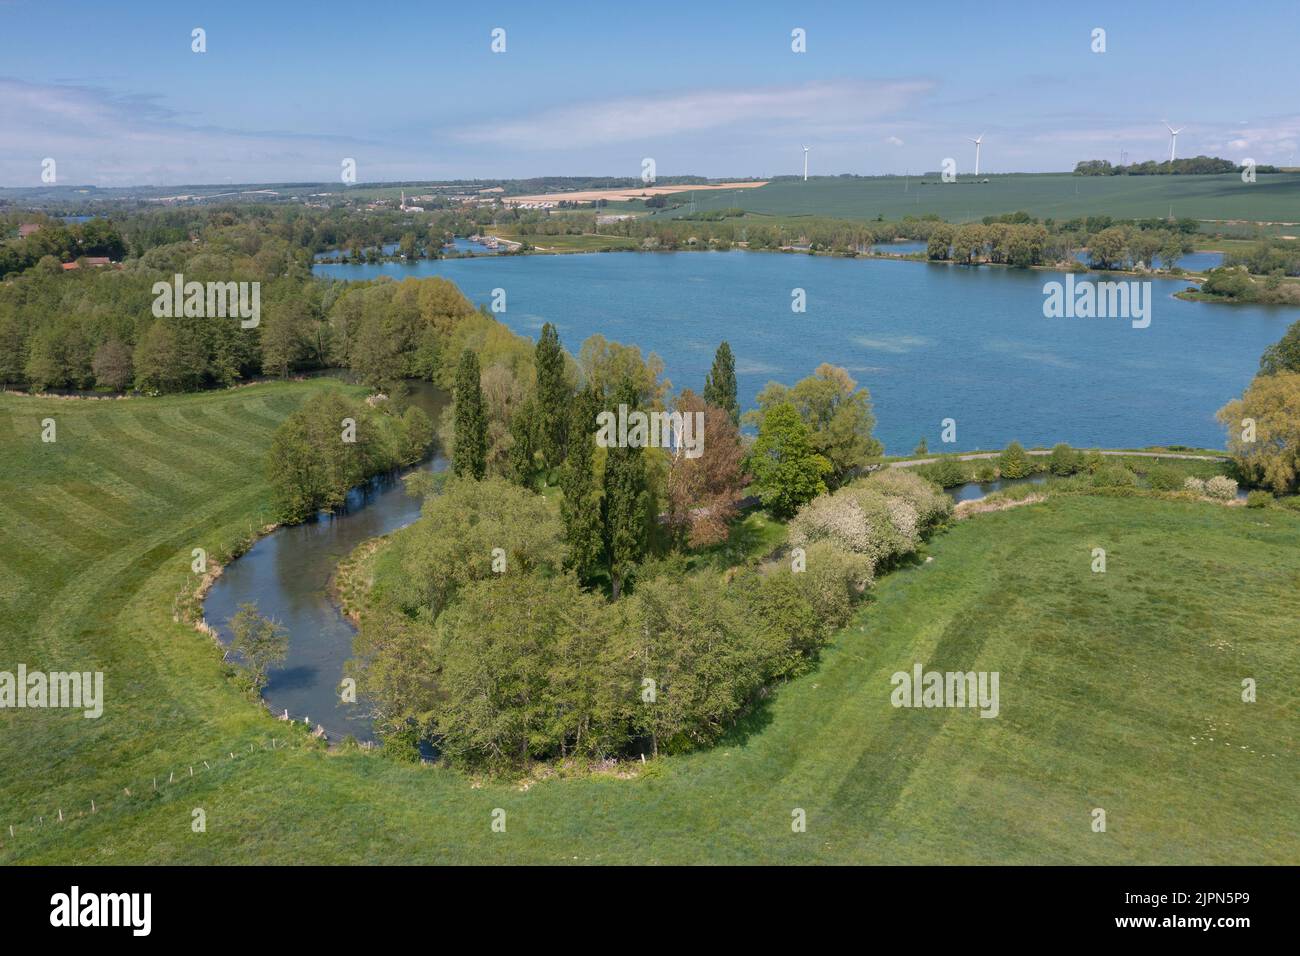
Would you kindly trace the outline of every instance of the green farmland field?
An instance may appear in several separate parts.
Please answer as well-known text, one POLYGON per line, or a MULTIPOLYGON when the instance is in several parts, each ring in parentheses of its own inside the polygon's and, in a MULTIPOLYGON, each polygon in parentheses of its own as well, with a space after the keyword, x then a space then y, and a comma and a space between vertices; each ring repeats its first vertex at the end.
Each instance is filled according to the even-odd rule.
POLYGON ((934 214, 948 221, 966 221, 1022 210, 1039 219, 1105 215, 1123 219, 1175 216, 1202 219, 1300 222, 1300 173, 1260 175, 1254 184, 1243 183, 1238 175, 1119 176, 1093 177, 1051 173, 991 175, 986 183, 959 175, 957 183, 943 184, 937 175, 923 177, 821 178, 776 181, 759 188, 694 193, 696 211, 735 207, 754 213, 778 216, 810 215, 851 219, 893 219, 934 214))
POLYGON ((1293 863, 1300 853, 1295 687, 1300 686, 1300 513, 1132 498, 1064 497, 960 522, 930 542, 927 561, 887 575, 812 673, 781 688, 713 751, 653 762, 639 775, 510 782, 471 781, 450 768, 401 765, 374 753, 327 750, 269 715, 234 687, 211 640, 172 620, 172 599, 190 577, 191 548, 218 550, 264 520, 268 503, 260 465, 274 425, 333 383, 313 380, 162 399, 80 401, 0 396, 0 668, 103 670, 106 708, 98 721, 66 711, 0 710, 0 863, 459 863, 470 862, 1293 863), (999 671, 1002 713, 988 720, 971 711, 893 709, 889 676, 919 661, 930 669, 999 671), (1108 549, 1107 574, 1089 572, 1093 547, 1108 549), (1239 699, 1245 676, 1259 680, 1258 704, 1239 699), (807 833, 791 832, 792 809, 807 811, 807 833), (44 418, 56 419, 57 442, 39 440, 44 418), (1091 832, 1091 811, 1107 812, 1107 833, 1091 832), (506 833, 489 828, 495 807, 507 812, 506 833), (205 811, 207 832, 191 832, 192 811, 205 811))

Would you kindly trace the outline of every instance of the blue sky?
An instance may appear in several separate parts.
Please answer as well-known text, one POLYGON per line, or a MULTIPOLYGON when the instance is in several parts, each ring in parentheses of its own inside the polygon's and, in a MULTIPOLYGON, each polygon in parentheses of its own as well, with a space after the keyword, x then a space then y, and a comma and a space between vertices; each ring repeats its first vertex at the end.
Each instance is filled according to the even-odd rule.
POLYGON ((1166 158, 1165 118, 1182 127, 1177 152, 1288 164, 1300 148, 1300 73, 1296 3, 992 3, 603 3, 451 4, 94 2, 0 0, 0 186, 40 186, 41 159, 56 158, 60 184, 116 185, 337 180, 343 157, 355 158, 360 181, 561 175, 638 175, 647 156, 662 175, 761 176, 799 173, 806 142, 812 174, 918 172, 937 169, 949 155, 968 169, 975 149, 965 138, 985 133, 981 169, 990 172, 1062 170, 1085 158, 1166 158), (807 53, 791 52, 791 30, 806 30, 807 53), (207 53, 191 53, 191 30, 207 33, 207 53), (1106 53, 1091 52, 1091 32, 1106 29, 1106 53), (506 52, 491 52, 491 30, 505 29, 506 52))

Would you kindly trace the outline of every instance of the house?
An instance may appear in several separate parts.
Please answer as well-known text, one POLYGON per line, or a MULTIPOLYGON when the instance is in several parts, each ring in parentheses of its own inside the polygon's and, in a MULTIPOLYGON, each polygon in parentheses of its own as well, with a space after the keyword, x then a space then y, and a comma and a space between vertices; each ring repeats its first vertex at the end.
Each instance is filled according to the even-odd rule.
POLYGON ((103 267, 111 264, 111 260, 107 257, 83 257, 82 259, 68 263, 62 263, 62 269, 65 271, 79 269, 79 262, 84 261, 88 267, 103 267))
POLYGON ((19 238, 24 239, 41 229, 41 225, 36 223, 24 223, 19 226, 19 238))

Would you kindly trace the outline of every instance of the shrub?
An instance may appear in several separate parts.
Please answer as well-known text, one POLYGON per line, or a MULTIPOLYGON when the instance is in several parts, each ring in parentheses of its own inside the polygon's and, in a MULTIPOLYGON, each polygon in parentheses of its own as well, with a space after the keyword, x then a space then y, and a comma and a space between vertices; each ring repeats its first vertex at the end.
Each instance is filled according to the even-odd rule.
POLYGON ((978 466, 975 472, 975 476, 976 480, 982 483, 989 483, 996 480, 997 474, 995 466, 986 461, 978 466))
POLYGON ((1249 492, 1246 501, 1247 507, 1252 508, 1262 508, 1267 507, 1273 502, 1273 498, 1272 494, 1266 491, 1257 489, 1249 492))
POLYGON ((963 484, 968 480, 964 469, 960 461, 955 456, 943 456, 935 463, 924 468, 922 472, 926 478, 943 488, 948 488, 963 484))
POLYGON ((1083 455, 1081 466, 1082 470, 1086 471, 1090 474, 1095 474, 1099 469, 1105 465, 1105 456, 1102 455, 1099 450, 1094 449, 1083 455))
POLYGON ((861 484, 866 487, 877 489, 886 494, 904 499, 917 511, 920 532, 925 533, 951 516, 953 509, 953 501, 931 482, 904 469, 887 469, 871 476, 861 484))
POLYGON ((1053 447, 1052 451, 1047 460, 1047 469, 1052 475, 1063 477, 1075 474, 1082 468, 1082 456, 1063 442, 1053 447))
POLYGON ((1185 479, 1183 486, 1185 490, 1202 497, 1206 494, 1206 484, 1204 480, 1193 476, 1190 476, 1185 479))
POLYGON ((1095 472, 1092 476, 1092 483, 1094 487, 1131 487, 1136 486, 1136 476, 1132 471, 1121 465, 1108 465, 1095 472))
POLYGON ((1012 442, 1002 453, 998 460, 1001 477, 1008 479, 1015 479, 1027 477, 1033 472, 1032 464, 1023 447, 1017 442, 1012 442))
POLYGON ((1214 499, 1228 501, 1236 499, 1238 485, 1235 480, 1222 476, 1214 476, 1205 482, 1205 494, 1214 499))
POLYGON ((1183 487, 1183 482, 1181 476, 1175 469, 1161 465, 1153 465, 1146 471, 1146 476, 1149 487, 1154 490, 1163 491, 1176 491, 1183 487))
POLYGON ((821 496, 804 506, 790 523, 790 540, 793 545, 805 546, 821 541, 828 541, 849 552, 866 557, 874 570, 915 549, 920 543, 921 519, 916 508, 906 498, 886 493, 879 483, 873 486, 869 481, 841 489, 834 494, 821 496))

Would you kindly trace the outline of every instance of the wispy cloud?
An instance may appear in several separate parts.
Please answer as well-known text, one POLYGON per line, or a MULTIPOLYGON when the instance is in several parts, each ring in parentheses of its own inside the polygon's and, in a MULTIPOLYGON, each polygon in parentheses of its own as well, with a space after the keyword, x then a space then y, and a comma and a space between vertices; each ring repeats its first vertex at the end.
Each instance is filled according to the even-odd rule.
POLYGON ((801 130, 827 124, 839 127, 886 117, 908 106, 934 88, 926 79, 872 82, 816 83, 789 88, 721 89, 599 100, 551 108, 526 116, 472 125, 453 133, 459 142, 528 150, 554 150, 643 141, 721 130, 736 126, 764 126, 782 135, 794 124, 801 130))
POLYGON ((18 186, 41 186, 41 161, 48 156, 56 161, 59 183, 99 185, 172 184, 203 182, 267 182, 306 178, 308 172, 321 181, 338 177, 343 157, 358 158, 360 178, 368 178, 363 154, 368 142, 355 138, 274 131, 240 130, 193 124, 178 112, 160 105, 156 96, 124 95, 88 85, 40 84, 0 76, 0 129, 4 130, 5 148, 0 155, 0 183, 18 186))

